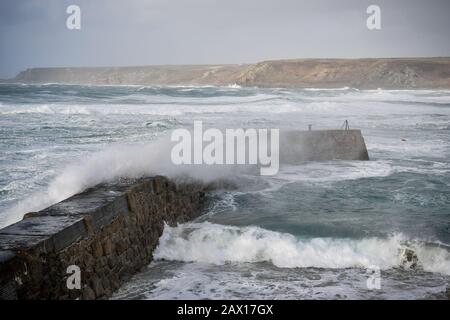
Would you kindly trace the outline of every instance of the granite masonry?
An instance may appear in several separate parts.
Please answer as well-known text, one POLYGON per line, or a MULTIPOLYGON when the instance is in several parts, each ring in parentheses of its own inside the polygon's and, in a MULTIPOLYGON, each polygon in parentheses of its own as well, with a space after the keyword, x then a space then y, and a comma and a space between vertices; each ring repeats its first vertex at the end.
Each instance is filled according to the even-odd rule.
POLYGON ((190 220, 201 214, 205 199, 204 186, 194 182, 175 183, 161 176, 136 180, 126 180, 111 184, 98 185, 41 211, 26 214, 23 220, 0 230, 0 299, 106 299, 134 274, 152 261, 152 254, 163 231, 165 223, 172 225, 190 220), (72 275, 70 265, 80 269, 81 287, 69 289, 67 285, 72 275))

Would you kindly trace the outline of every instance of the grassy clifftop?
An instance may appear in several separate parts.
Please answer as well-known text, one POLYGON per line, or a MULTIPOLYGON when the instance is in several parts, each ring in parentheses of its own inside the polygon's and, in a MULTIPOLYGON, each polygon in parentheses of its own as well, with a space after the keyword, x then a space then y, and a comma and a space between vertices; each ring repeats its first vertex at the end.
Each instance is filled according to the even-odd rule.
POLYGON ((450 88, 450 58, 412 58, 410 59, 315 59, 270 61, 258 63, 248 68, 240 77, 237 82, 243 85, 278 87, 320 87, 324 88, 333 87, 349 87, 373 89, 380 88, 450 88))
POLYGON ((367 89, 383 88, 388 89, 441 88, 450 89, 450 58, 380 58, 378 59, 305 59, 265 61, 254 64, 232 65, 182 65, 86 68, 37 68, 29 69, 20 73, 9 81, 28 83, 67 83, 90 84, 169 85, 223 85, 236 84, 244 86, 283 87, 318 87, 322 88, 351 87, 367 89))
POLYGON ((244 66, 232 65, 167 65, 165 66, 146 66, 124 67, 105 67, 83 68, 33 68, 19 73, 13 81, 28 83, 67 83, 90 84, 104 84, 169 85, 219 85, 233 83, 244 66))

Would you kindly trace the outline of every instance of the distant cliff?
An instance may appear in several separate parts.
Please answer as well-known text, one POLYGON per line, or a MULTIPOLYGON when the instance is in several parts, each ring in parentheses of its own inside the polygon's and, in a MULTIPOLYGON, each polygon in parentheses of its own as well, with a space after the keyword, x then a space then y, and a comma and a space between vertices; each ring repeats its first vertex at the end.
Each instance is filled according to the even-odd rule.
POLYGON ((382 88, 389 89, 438 88, 450 89, 450 57, 444 58, 388 58, 366 59, 304 59, 265 61, 254 64, 234 65, 190 65, 82 68, 37 68, 29 69, 18 74, 11 82, 34 83, 52 83, 152 85, 223 85, 236 84, 244 86, 279 87, 314 87, 323 88, 352 87, 366 89, 373 89, 382 88))
POLYGON ((351 87, 367 89, 385 88, 390 89, 421 88, 450 88, 450 58, 401 58, 397 59, 314 59, 270 61, 258 63, 246 69, 236 82, 243 85, 275 87, 319 87, 323 88, 338 87, 351 87))
POLYGON ((124 67, 104 67, 82 68, 33 68, 19 73, 12 81, 27 83, 65 83, 88 84, 105 84, 120 85, 124 84, 137 85, 219 85, 234 83, 245 67, 238 65, 177 65, 171 66, 167 65, 165 66, 146 66, 124 67))

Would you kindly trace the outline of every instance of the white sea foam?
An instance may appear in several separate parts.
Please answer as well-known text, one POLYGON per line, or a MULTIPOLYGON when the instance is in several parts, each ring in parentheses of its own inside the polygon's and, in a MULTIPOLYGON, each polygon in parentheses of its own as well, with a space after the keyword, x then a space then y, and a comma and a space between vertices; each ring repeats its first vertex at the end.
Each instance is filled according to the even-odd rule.
POLYGON ((366 284, 368 276, 366 270, 357 268, 339 269, 285 269, 273 268, 265 264, 253 264, 247 263, 239 264, 213 265, 201 263, 185 263, 181 264, 163 261, 157 261, 152 263, 150 267, 127 283, 114 294, 113 299, 235 299, 243 300, 248 299, 383 299, 419 299, 442 298, 446 290, 446 276, 435 273, 428 273, 423 278, 413 277, 405 277, 404 273, 396 278, 395 272, 383 271, 382 276, 382 290, 367 290, 366 284))
MULTIPOLYGON (((227 178, 231 179, 249 168, 231 166, 173 166, 170 160, 170 143, 167 137, 162 137, 158 140, 150 143, 132 146, 117 145, 92 154, 86 158, 74 160, 65 166, 55 169, 57 173, 46 189, 27 197, 2 214, 0 225, 6 225, 17 221, 27 212, 39 210, 49 206, 99 183, 111 181, 121 177, 136 177, 162 174, 171 177, 186 175, 206 181, 211 181, 218 178, 227 178)), ((375 177, 385 177, 397 172, 412 172, 434 174, 443 174, 448 173, 447 167, 431 166, 425 169, 406 165, 399 166, 388 160, 379 160, 367 162, 352 161, 332 162, 312 162, 294 166, 290 165, 282 167, 276 176, 266 178, 267 187, 255 192, 271 192, 292 182, 315 183, 325 183, 375 177)), ((228 200, 235 199, 231 194, 228 200)))
MULTIPOLYGON (((327 117, 333 117, 347 115, 357 116, 374 115, 389 117, 401 115, 408 116, 403 122, 421 115, 427 115, 431 113, 449 115, 449 110, 442 108, 439 104, 447 105, 450 100, 450 95, 443 92, 434 94, 418 91, 393 92, 384 90, 380 91, 357 91, 348 88, 334 89, 305 89, 306 93, 313 90, 309 95, 302 91, 257 91, 242 95, 236 95, 237 87, 216 87, 217 94, 201 96, 185 94, 181 96, 162 93, 152 93, 140 92, 147 87, 142 87, 134 91, 120 96, 112 96, 107 99, 105 104, 101 104, 97 101, 88 100, 89 104, 66 104, 62 103, 24 104, 5 104, 1 106, 0 113, 6 115, 34 113, 39 114, 94 114, 98 113, 103 115, 116 114, 124 115, 129 114, 162 115, 181 116, 187 114, 227 113, 246 112, 271 114, 276 113, 298 113, 304 116, 321 114, 327 117), (416 104, 398 104, 393 107, 394 102, 412 102, 416 104), (310 95, 317 91, 325 90, 323 95, 310 95), (416 103, 435 103, 426 107, 416 103), (229 93, 222 94, 224 90, 229 93)), ((202 90, 198 87, 178 87, 173 89, 178 93, 202 90)))
POLYGON ((290 234, 275 232, 252 226, 242 227, 226 226, 205 222, 201 223, 190 223, 172 227, 166 225, 158 247, 154 254, 155 259, 174 260, 188 262, 199 262, 220 265, 230 262, 270 262, 280 268, 303 268, 307 267, 330 268, 368 267, 375 266, 385 269, 402 266, 404 259, 402 252, 406 248, 412 249, 417 255, 420 265, 425 271, 442 273, 450 276, 450 255, 448 249, 437 247, 426 247, 424 243, 416 241, 410 241, 400 234, 396 234, 386 238, 342 239, 325 238, 299 239, 290 234))
POLYGON ((250 101, 239 104, 234 104, 229 101, 218 101, 213 104, 206 104, 199 101, 198 103, 194 102, 181 104, 177 104, 174 100, 172 105, 168 105, 168 103, 161 101, 152 102, 151 104, 135 104, 131 105, 113 104, 68 105, 62 105, 42 104, 30 106, 26 105, 4 105, 0 111, 0 115, 33 114, 43 114, 82 115, 96 114, 101 115, 133 115, 180 116, 188 114, 206 114, 252 112, 281 113, 294 112, 298 111, 296 107, 290 104, 281 104, 274 108, 274 105, 269 102, 265 102, 258 100, 250 101))
POLYGON ((329 182, 360 179, 364 178, 381 177, 385 177, 390 175, 396 170, 390 161, 382 160, 378 160, 376 161, 365 162, 357 161, 341 161, 319 162, 309 162, 299 165, 289 165, 283 166, 278 174, 271 179, 278 180, 310 182, 329 182))
POLYGON ((358 89, 351 88, 347 86, 346 87, 330 88, 305 88, 301 90, 310 91, 314 91, 312 92, 321 91, 343 91, 352 90, 356 90, 358 89))
POLYGON ((59 106, 44 104, 41 105, 38 105, 30 107, 24 106, 18 106, 8 107, 4 110, 0 112, 0 114, 6 115, 23 114, 58 114, 71 115, 69 114, 78 115, 87 115, 92 113, 87 106, 72 105, 64 106, 59 106))

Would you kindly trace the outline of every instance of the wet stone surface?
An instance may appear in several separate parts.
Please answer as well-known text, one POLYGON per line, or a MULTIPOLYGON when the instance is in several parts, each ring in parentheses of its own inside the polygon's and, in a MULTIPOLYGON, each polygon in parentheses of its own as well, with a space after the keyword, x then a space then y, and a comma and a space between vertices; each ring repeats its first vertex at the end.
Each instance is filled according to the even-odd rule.
POLYGON ((121 181, 116 184, 105 184, 92 188, 41 211, 27 214, 22 221, 0 230, 0 299, 100 299, 107 298, 134 274, 151 262, 153 252, 163 231, 165 222, 171 225, 189 220, 199 215, 204 201, 203 187, 197 183, 178 185, 164 177, 157 177, 135 180, 121 181), (72 274, 67 272, 67 268, 73 265, 79 267, 81 278, 81 288, 72 289, 67 288, 67 281, 72 274))

